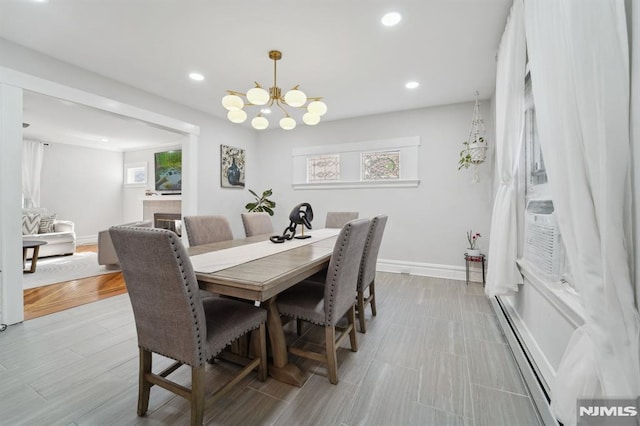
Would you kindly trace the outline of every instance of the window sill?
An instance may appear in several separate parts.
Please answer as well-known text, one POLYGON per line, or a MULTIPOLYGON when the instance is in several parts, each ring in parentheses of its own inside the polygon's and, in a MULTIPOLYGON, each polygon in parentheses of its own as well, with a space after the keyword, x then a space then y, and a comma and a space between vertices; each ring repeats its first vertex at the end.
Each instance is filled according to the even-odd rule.
POLYGON ((351 189, 374 188, 414 188, 419 186, 420 180, 390 180, 388 181, 374 181, 330 182, 296 183, 292 184, 292 189, 297 190, 324 189, 351 189))
POLYGON ((543 273, 539 271, 526 260, 521 258, 517 260, 518 267, 525 279, 529 282, 564 316, 577 328, 584 324, 584 311, 580 299, 580 295, 571 288, 567 283, 559 281, 553 281, 543 273))

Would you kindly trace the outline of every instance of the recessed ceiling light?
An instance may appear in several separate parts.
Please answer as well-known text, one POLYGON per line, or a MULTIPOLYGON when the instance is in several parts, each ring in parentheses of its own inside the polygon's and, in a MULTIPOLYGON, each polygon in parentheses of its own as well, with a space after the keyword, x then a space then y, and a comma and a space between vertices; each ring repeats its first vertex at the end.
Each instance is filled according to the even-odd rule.
POLYGON ((420 86, 420 83, 416 81, 410 81, 405 84, 405 87, 408 89, 414 89, 420 86))
POLYGON ((271 112, 272 111, 268 108, 263 108, 265 109, 261 109, 261 113, 266 114, 270 114, 271 112))
POLYGON ((204 76, 202 74, 193 72, 189 74, 189 78, 195 81, 202 81, 204 80, 204 76))
POLYGON ((109 142, 109 139, 107 138, 101 138, 101 140, 100 138, 101 142, 109 142))
POLYGON ((398 24, 402 19, 402 15, 400 13, 396 12, 389 12, 382 17, 381 21, 383 25, 388 26, 394 26, 398 24))

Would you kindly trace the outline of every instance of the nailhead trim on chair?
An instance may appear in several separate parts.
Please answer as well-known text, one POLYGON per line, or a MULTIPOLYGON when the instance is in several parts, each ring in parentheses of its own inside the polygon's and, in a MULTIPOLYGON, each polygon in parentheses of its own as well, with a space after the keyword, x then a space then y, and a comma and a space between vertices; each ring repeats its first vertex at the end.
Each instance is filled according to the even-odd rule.
MULTIPOLYGON (((193 294, 188 286, 188 280, 187 275, 184 269, 184 264, 179 254, 177 254, 177 246, 171 237, 167 237, 171 239, 171 244, 176 255, 182 275, 184 285, 189 296, 191 308, 196 328, 196 335, 198 351, 199 367, 205 364, 204 349, 201 344, 202 340, 202 336, 200 330, 200 325, 197 319, 197 313, 195 309, 194 298, 193 294)), ((224 350, 224 348, 237 339, 237 337, 247 334, 249 332, 259 328, 259 325, 247 329, 236 337, 227 342, 215 353, 210 355, 207 359, 212 359, 224 350)), ((155 350, 138 345, 141 348, 150 352, 156 353, 184 364, 190 365, 182 361, 155 350)), ((149 231, 165 233, 165 230, 152 228, 149 231)))
MULTIPOLYGON (((351 225, 346 225, 346 229, 343 238, 340 245, 340 249, 335 261, 333 273, 331 280, 330 288, 330 301, 333 293, 335 286, 336 275, 343 257, 345 244, 346 240, 348 240, 349 233, 351 232, 351 225)), ((326 317, 328 321, 324 322, 319 322, 306 317, 302 317, 298 316, 297 318, 304 320, 304 321, 319 325, 324 326, 331 324, 333 317, 333 306, 331 300, 328 304, 329 312, 326 317)), ((288 316, 296 317, 293 315, 284 314, 288 316)))
POLYGON ((371 243, 375 229, 377 225, 378 219, 377 217, 373 217, 368 231, 361 263, 361 266, 359 270, 358 283, 358 290, 363 290, 371 283, 363 283, 364 277, 364 268, 362 267, 365 260, 368 252, 371 248, 371 243))
POLYGON ((328 306, 329 310, 327 317, 328 323, 333 322, 333 318, 334 314, 333 309, 333 305, 331 301, 334 294, 335 284, 337 277, 336 275, 343 257, 345 244, 351 231, 351 225, 347 224, 345 227, 345 232, 343 236, 343 240, 341 242, 340 249, 334 267, 333 276, 331 281, 330 290, 330 297, 328 306))
POLYGON ((194 296, 190 289, 188 285, 188 280, 186 272, 184 268, 184 264, 178 252, 177 247, 175 243, 173 238, 168 233, 168 238, 170 238, 173 249, 177 259, 182 276, 183 282, 190 301, 190 304, 195 326, 196 340, 197 344, 198 358, 199 363, 198 366, 203 366, 206 360, 203 352, 204 352, 202 345, 202 336, 200 330, 200 325, 198 321, 197 314, 195 307, 194 300, 194 296))
POLYGON ((224 344, 221 349, 211 356, 210 359, 216 356, 223 351, 226 347, 227 346, 236 340, 237 338, 246 334, 249 332, 259 328, 259 324, 258 326, 249 328, 244 331, 245 332, 240 333, 237 337, 233 338, 224 344))

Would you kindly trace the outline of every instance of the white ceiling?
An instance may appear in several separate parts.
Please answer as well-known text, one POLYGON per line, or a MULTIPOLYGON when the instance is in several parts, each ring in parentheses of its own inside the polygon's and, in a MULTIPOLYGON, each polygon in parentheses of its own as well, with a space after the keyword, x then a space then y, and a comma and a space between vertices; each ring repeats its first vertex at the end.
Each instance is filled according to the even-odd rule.
POLYGON ((140 150, 160 146, 179 145, 184 139, 183 135, 163 128, 159 128, 145 122, 70 102, 31 92, 25 90, 24 99, 23 122, 30 125, 23 129, 23 136, 28 139, 50 142, 78 145, 90 148, 117 151, 140 150))
MULTIPOLYGON (((322 96, 329 109, 323 120, 334 120, 373 114, 470 101, 478 90, 481 99, 488 99, 494 91, 496 66, 495 57, 512 0, 403 0, 387 1, 365 0, 246 0, 228 1, 182 0, 51 0, 43 2, 32 0, 10 0, 0 2, 0 37, 78 66, 219 117, 225 117, 226 111, 219 102, 227 89, 245 92, 256 81, 267 87, 273 83, 273 64, 266 55, 270 49, 282 50, 283 58, 278 63, 278 85, 286 90, 297 84, 310 96, 322 96), (387 28, 380 24, 381 15, 390 11, 400 11, 403 21, 397 27, 387 28), (186 76, 195 71, 205 75, 204 82, 194 82, 186 76), (414 90, 405 89, 404 84, 410 80, 420 81, 421 86, 414 90)), ((28 99, 24 108, 31 107, 28 99)))

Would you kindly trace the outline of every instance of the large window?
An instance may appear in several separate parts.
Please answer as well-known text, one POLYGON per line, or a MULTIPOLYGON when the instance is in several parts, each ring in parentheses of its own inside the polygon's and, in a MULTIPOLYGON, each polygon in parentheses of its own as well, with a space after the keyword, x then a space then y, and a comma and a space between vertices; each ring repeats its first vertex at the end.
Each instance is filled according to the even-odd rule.
POLYGON ((546 279, 552 282, 562 282, 573 288, 566 253, 555 215, 555 210, 548 186, 548 179, 537 129, 535 104, 533 96, 530 73, 527 73, 525 81, 525 110, 523 163, 524 161, 524 196, 525 204, 523 226, 524 235, 522 253, 523 260, 530 266, 543 274, 546 279))
POLYGON ((126 163, 124 167, 124 184, 128 186, 145 186, 147 183, 147 162, 139 162, 135 163, 126 163))
POLYGON ((525 122, 524 126, 525 148, 525 165, 527 196, 533 196, 537 187, 538 191, 546 193, 546 187, 543 188, 539 186, 547 183, 547 175, 537 129, 536 113, 532 90, 530 74, 527 74, 525 81, 525 122))

